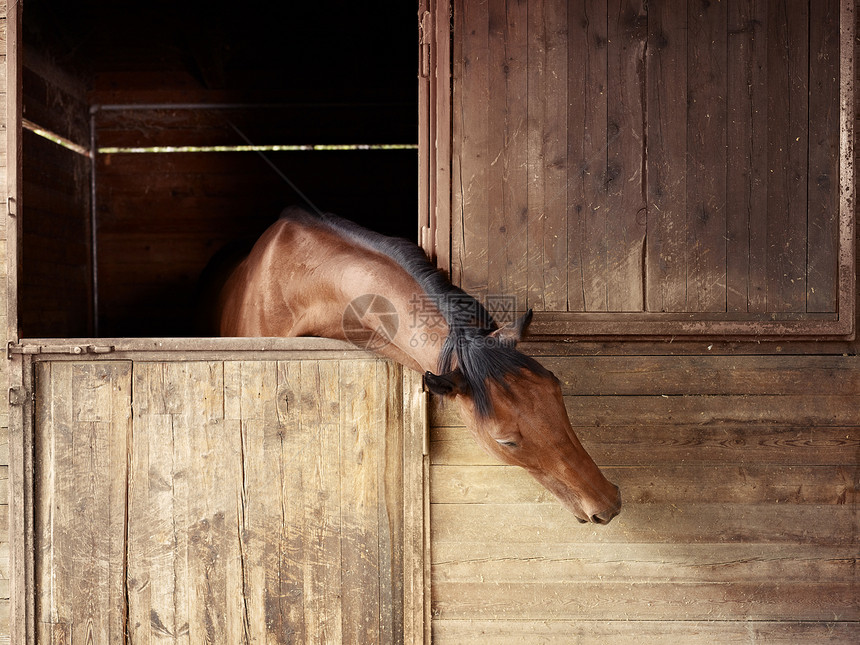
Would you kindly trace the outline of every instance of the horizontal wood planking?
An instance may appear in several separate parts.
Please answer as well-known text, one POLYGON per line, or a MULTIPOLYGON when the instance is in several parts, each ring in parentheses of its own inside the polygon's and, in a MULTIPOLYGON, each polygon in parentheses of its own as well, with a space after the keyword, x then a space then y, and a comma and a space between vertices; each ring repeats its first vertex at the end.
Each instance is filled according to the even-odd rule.
MULTIPOLYGON (((603 466, 603 473, 623 490, 624 504, 682 504, 702 494, 706 489, 708 503, 745 504, 783 504, 852 505, 860 502, 860 465, 830 466, 803 466, 761 465, 753 461, 746 464, 653 466, 603 466)), ((431 469, 431 497, 436 504, 529 503, 552 503, 554 498, 522 469, 516 467, 487 465, 467 466, 434 465, 431 469)))
MULTIPOLYGON (((641 427, 625 425, 596 428, 576 428, 578 437, 597 463, 602 466, 645 466, 729 464, 820 465, 855 466, 860 460, 860 425, 848 427, 800 427, 767 425, 756 427, 733 424, 709 427, 690 425, 641 427)), ((451 465, 489 465, 498 463, 479 448, 464 426, 432 429, 431 436, 433 463, 451 465)))
POLYGON ((621 514, 606 527, 581 525, 522 469, 502 465, 483 452, 460 421, 456 406, 433 401, 431 443, 432 558, 434 629, 435 642, 563 642, 580 633, 599 642, 633 640, 645 643, 701 642, 706 637, 719 642, 747 642, 753 632, 773 642, 853 642, 860 629, 855 578, 860 441, 857 368, 855 356, 553 356, 551 351, 540 360, 559 376, 576 433, 609 479, 620 486, 624 503, 621 514), (836 621, 820 631, 798 621, 836 621), (714 621, 718 628, 709 633, 700 621, 714 621), (629 620, 644 626, 631 634, 629 620))
POLYGON ((826 643, 854 645, 860 632, 858 624, 829 621, 813 622, 786 621, 781 622, 749 620, 731 621, 710 620, 700 621, 605 620, 588 618, 574 621, 556 620, 531 621, 512 619, 495 621, 489 620, 447 620, 434 622, 433 642, 437 644, 479 642, 483 645, 518 645, 534 642, 550 645, 566 645, 573 642, 583 645, 604 645, 609 642, 636 643, 640 645, 713 645, 713 643, 745 645, 751 642, 764 642, 774 645, 795 645, 799 643, 826 643))
POLYGON ((624 507, 620 515, 608 526, 579 525, 576 519, 557 502, 512 504, 434 504, 431 533, 434 543, 458 542, 467 550, 470 543, 502 542, 519 543, 571 543, 598 543, 607 545, 635 543, 665 543, 674 544, 740 542, 768 544, 805 544, 811 546, 851 546, 860 527, 856 505, 728 504, 707 501, 708 490, 704 489, 697 496, 680 503, 654 504, 630 504, 624 507))
MULTIPOLYGON (((747 423, 762 425, 830 426, 857 427, 857 395, 730 395, 620 396, 608 395, 604 396, 565 396, 564 401, 573 427, 625 426, 630 424, 653 426, 681 425, 737 425, 747 423)), ((454 405, 435 402, 430 408, 434 426, 450 427, 463 425, 454 405)))
POLYGON ((799 545, 730 544, 710 543, 679 545, 663 543, 628 543, 612 545, 568 541, 564 543, 470 543, 467 550, 460 543, 448 542, 435 545, 434 583, 470 583, 480 576, 488 583, 574 583, 602 581, 635 583, 660 581, 666 583, 767 583, 777 577, 785 583, 850 579, 858 556, 851 545, 826 547, 799 545))

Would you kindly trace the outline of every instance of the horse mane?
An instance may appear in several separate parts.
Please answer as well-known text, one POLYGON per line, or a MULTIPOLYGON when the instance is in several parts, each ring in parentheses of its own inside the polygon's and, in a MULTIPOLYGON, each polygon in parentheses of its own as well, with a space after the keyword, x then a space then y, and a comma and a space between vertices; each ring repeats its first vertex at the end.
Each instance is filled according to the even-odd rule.
POLYGON ((490 416, 492 409, 487 383, 490 378, 505 387, 504 376, 525 369, 541 374, 549 373, 541 364, 517 350, 512 343, 501 341, 491 334, 499 328, 497 322, 479 301, 449 281, 442 272, 433 265, 419 246, 406 239, 386 236, 329 213, 313 214, 299 207, 289 207, 280 217, 308 225, 325 227, 359 245, 390 257, 414 279, 442 315, 449 327, 449 332, 443 344, 437 368, 438 373, 445 374, 454 369, 454 361, 462 374, 473 398, 478 416, 490 416))

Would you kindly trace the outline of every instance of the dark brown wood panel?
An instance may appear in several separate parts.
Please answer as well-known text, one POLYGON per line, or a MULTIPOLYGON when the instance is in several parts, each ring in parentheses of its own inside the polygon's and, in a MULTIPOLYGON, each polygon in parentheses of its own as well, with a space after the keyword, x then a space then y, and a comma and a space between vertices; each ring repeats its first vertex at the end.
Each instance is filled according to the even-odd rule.
POLYGON ((576 4, 541 0, 480 4, 454 2, 454 98, 453 253, 450 269, 456 282, 477 295, 516 295, 519 308, 568 315, 554 333, 591 334, 790 334, 809 335, 814 328, 845 336, 852 331, 851 276, 837 259, 853 244, 840 217, 841 156, 839 82, 846 59, 838 0, 821 3, 738 0, 705 3, 685 0, 593 0, 576 4), (628 326, 624 314, 658 314, 723 314, 722 324, 691 329, 645 315, 646 326, 628 326), (771 315, 798 314, 798 324, 827 313, 835 317, 809 325, 768 326, 771 315), (607 328, 591 313, 615 312, 621 325, 607 328))

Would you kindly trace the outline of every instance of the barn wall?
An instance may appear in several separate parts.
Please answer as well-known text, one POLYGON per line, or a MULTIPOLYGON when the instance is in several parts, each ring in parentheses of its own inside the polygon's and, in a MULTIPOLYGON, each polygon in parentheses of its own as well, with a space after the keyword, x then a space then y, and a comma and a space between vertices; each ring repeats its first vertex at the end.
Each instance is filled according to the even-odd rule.
MULTIPOLYGON (((750 333, 751 323, 814 321, 819 329, 804 327, 806 335, 847 335, 851 329, 836 330, 838 303, 847 297, 839 288, 840 0, 784 3, 741 0, 701 3, 684 0, 567 2, 534 0, 519 2, 453 3, 453 141, 451 267, 453 279, 471 293, 515 295, 520 308, 538 311, 535 327, 549 334, 678 334, 686 321, 704 320, 698 333, 750 333)), ((791 323, 773 333, 790 334, 791 323)))
POLYGON ((582 526, 522 470, 493 463, 475 444, 451 407, 434 407, 431 446, 431 525, 433 634, 435 643, 462 643, 583 642, 701 643, 714 642, 855 642, 860 631, 856 566, 858 519, 860 360, 855 356, 670 356, 603 347, 583 356, 544 356, 543 361, 562 381, 566 405, 576 432, 609 479, 620 486, 625 508, 608 526, 582 526))
MULTIPOLYGON (((582 526, 523 471, 494 463, 475 446, 453 409, 437 403, 431 419, 431 536, 433 643, 675 643, 744 642, 855 643, 860 637, 856 552, 860 514, 857 491, 860 478, 860 365, 857 342, 694 343, 592 342, 581 340, 573 344, 531 343, 525 347, 561 377, 571 419, 579 437, 609 478, 620 485, 624 504, 621 514, 605 527, 582 526)), ((523 180, 504 193, 492 189, 493 176, 520 167, 490 153, 487 174, 464 186, 496 203, 534 189, 523 180)), ((542 142, 516 127, 527 122, 510 117, 507 156, 542 142)), ((521 238, 512 264, 490 270, 490 287, 522 272, 515 267, 532 251, 521 238)), ((498 70, 496 81, 519 79, 522 50, 509 47, 510 67, 498 70)), ((493 248, 508 248, 492 234, 485 244, 471 245, 482 272, 493 248)), ((542 177, 552 179, 559 170, 547 156, 542 177)), ((451 234, 473 236, 472 220, 451 234)), ((491 33, 501 34, 501 23, 490 23, 491 33)), ((523 33, 510 29, 509 44, 523 33)))

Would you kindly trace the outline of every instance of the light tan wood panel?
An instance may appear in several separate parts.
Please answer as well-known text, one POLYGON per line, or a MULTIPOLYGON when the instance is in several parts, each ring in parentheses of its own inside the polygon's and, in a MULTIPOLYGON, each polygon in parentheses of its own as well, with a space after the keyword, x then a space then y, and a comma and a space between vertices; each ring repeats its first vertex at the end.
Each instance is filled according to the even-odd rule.
POLYGON ((131 433, 131 362, 93 363, 38 364, 36 375, 36 412, 35 463, 39 464, 35 485, 34 527, 36 546, 35 559, 37 634, 40 642, 116 642, 122 639, 125 632, 124 607, 126 594, 124 560, 126 551, 125 520, 126 490, 131 433))
POLYGON ((39 642, 70 641, 118 642, 127 633, 134 642, 402 642, 404 638, 404 562, 403 391, 401 367, 376 359, 359 360, 104 362, 42 362, 37 364, 37 619, 39 642))
POLYGON ((604 645, 608 643, 635 643, 639 645, 696 645, 766 643, 770 645, 795 645, 799 643, 826 643, 852 645, 857 642, 860 631, 856 623, 823 622, 723 621, 680 621, 670 622, 643 620, 618 620, 586 619, 574 621, 552 620, 533 621, 511 619, 498 621, 476 620, 462 620, 438 621, 434 624, 433 643, 439 645, 479 642, 483 645, 522 645, 526 643, 540 643, 544 645, 566 645, 572 642, 582 645, 604 645))

